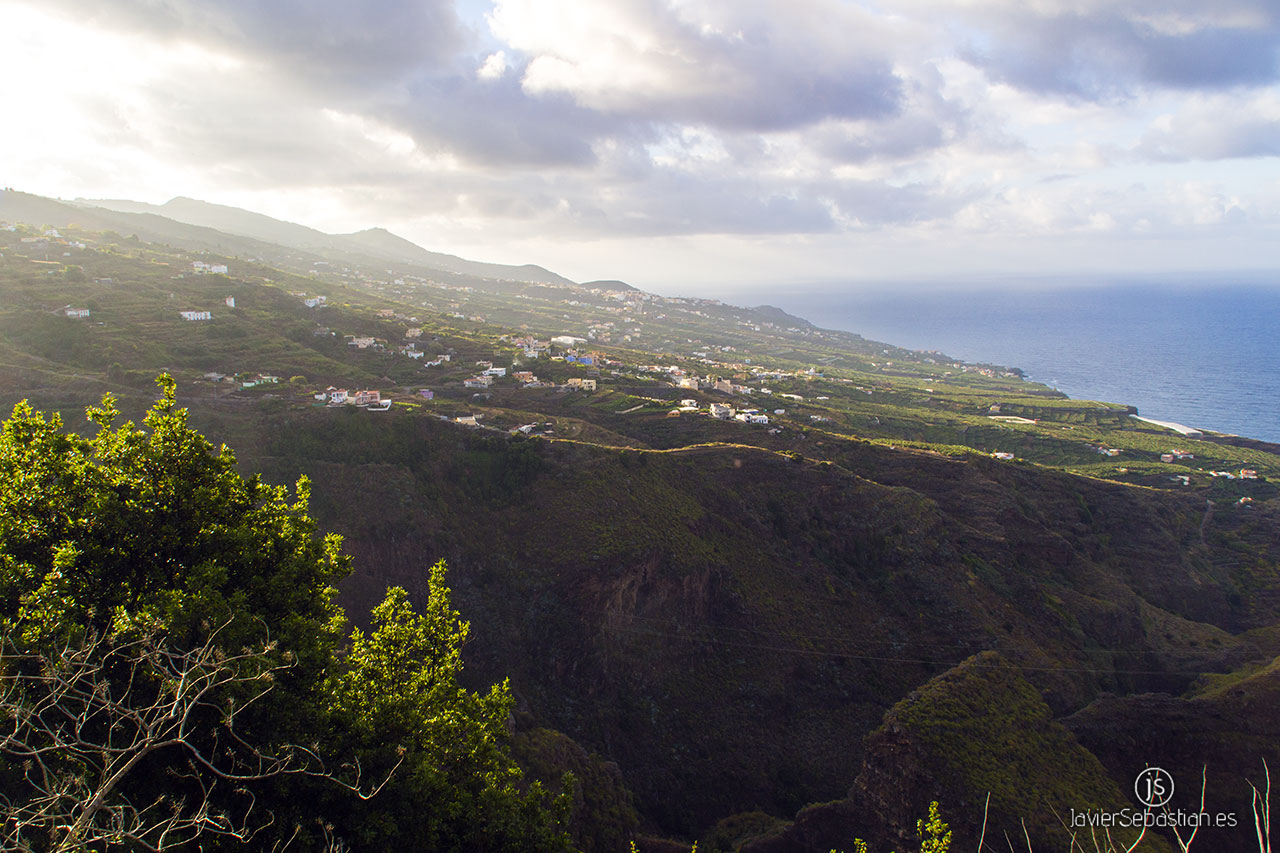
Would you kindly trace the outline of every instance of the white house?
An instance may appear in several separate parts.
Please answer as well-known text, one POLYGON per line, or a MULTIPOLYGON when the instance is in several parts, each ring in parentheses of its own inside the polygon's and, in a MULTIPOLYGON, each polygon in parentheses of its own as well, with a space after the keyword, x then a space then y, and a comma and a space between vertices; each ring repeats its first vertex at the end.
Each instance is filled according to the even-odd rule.
POLYGON ((710 413, 712 417, 723 420, 727 420, 733 417, 734 413, 733 407, 713 402, 710 406, 710 413))
POLYGON ((235 296, 227 296, 224 301, 227 307, 232 308, 236 308, 235 300, 235 296))
POLYGON ((180 315, 184 320, 191 321, 200 321, 211 320, 211 312, 207 311, 181 311, 180 315))
POLYGON ((81 319, 90 317, 90 309, 75 309, 68 307, 63 310, 63 314, 67 317, 81 319))

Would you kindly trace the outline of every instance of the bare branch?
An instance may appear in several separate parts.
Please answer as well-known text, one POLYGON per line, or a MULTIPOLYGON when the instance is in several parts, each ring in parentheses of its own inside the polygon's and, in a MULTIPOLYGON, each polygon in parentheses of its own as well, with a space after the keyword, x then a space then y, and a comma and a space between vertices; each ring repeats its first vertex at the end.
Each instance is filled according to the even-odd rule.
POLYGON ((1263 763, 1266 782, 1265 787, 1265 793, 1260 791, 1251 781, 1248 783, 1252 791, 1252 808, 1257 839, 1260 853, 1271 853, 1270 818, 1270 795, 1271 783, 1268 765, 1264 757, 1263 763))
POLYGON ((100 843, 125 843, 143 850, 166 850, 206 834, 248 841, 274 823, 274 815, 259 810, 251 784, 290 773, 326 778, 368 799, 382 789, 399 764, 371 791, 361 791, 358 763, 341 768, 355 779, 347 782, 327 770, 315 750, 295 744, 270 746, 250 744, 235 727, 246 711, 272 691, 279 673, 293 666, 279 655, 270 637, 234 652, 221 645, 233 618, 209 632, 198 648, 175 649, 155 630, 124 638, 94 632, 45 649, 30 649, 15 636, 0 636, 0 753, 21 775, 25 788, 0 797, 0 848, 18 851, 69 851, 100 843), (138 794, 140 779, 154 778, 161 767, 170 780, 151 795, 138 794))

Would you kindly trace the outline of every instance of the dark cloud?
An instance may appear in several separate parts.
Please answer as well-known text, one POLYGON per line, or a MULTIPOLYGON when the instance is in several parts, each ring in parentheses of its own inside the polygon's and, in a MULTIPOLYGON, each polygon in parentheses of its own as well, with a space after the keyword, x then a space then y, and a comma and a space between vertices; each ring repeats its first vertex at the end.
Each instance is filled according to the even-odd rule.
POLYGON ((746 130, 764 132, 801 128, 826 119, 879 119, 899 113, 904 98, 903 83, 886 61, 876 59, 851 59, 834 68, 807 66, 768 52, 765 46, 748 50, 710 50, 702 59, 706 74, 726 81, 719 91, 690 95, 674 93, 640 106, 640 112, 653 120, 695 122, 735 131, 746 130))
POLYGON ((969 19, 980 35, 970 37, 959 55, 984 70, 992 78, 1031 92, 1100 100, 1124 98, 1146 88, 1215 90, 1240 86, 1267 86, 1280 80, 1280 28, 1274 8, 1259 3, 1249 11, 1256 20, 1252 26, 1191 22, 1159 26, 1140 13, 1140 4, 1119 2, 1103 11, 1084 13, 1065 9, 1037 14, 1037 6, 995 7, 969 19))
POLYGON ((356 83, 449 59, 468 37, 457 17, 452 0, 210 0, 43 0, 43 7, 68 12, 78 20, 113 29, 142 32, 199 43, 216 50, 248 55, 280 67, 291 67, 301 75, 356 83))
POLYGON ((495 166, 588 168, 596 162, 595 142, 606 137, 619 136, 635 139, 652 137, 653 131, 647 123, 606 115, 581 107, 562 94, 531 99, 520 87, 518 75, 512 74, 496 80, 478 79, 472 70, 461 68, 449 74, 426 74, 406 86, 404 98, 372 105, 373 111, 382 120, 411 134, 424 148, 452 152, 467 162, 495 166))
POLYGON ((892 50, 878 36, 878 20, 854 7, 822 0, 794 3, 785 13, 765 3, 707 3, 697 7, 697 18, 680 5, 656 0, 613 0, 613 16, 605 14, 581 31, 566 34, 545 30, 529 33, 527 23, 545 8, 567 15, 568 9, 520 0, 504 0, 496 14, 498 30, 531 60, 528 87, 531 92, 559 91, 600 112, 659 122, 693 122, 727 130, 764 132, 800 128, 825 119, 882 117, 898 112, 904 95, 903 82, 895 71, 892 50))
POLYGON ((1212 89, 1239 86, 1267 86, 1280 79, 1280 29, 1274 26, 1264 31, 1237 29, 1212 29, 1181 36, 1149 36, 1140 40, 1143 46, 1141 74, 1146 80, 1176 88, 1197 89, 1212 89))
POLYGON ((942 80, 936 69, 926 68, 920 77, 911 81, 903 105, 894 114, 871 121, 828 123, 815 128, 809 135, 812 145, 829 158, 842 163, 864 163, 872 161, 900 161, 918 158, 957 141, 968 133, 972 120, 965 106, 941 96, 942 80))

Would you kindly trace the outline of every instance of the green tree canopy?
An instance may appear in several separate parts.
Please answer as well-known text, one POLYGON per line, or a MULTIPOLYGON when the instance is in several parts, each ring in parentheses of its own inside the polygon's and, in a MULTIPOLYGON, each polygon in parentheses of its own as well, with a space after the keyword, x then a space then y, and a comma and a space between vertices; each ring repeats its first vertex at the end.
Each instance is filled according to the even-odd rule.
POLYGON ((87 412, 97 431, 88 438, 68 433, 57 416, 45 417, 22 402, 0 429, 0 717, 8 720, 0 734, 0 845, 14 850, 267 848, 287 841, 303 850, 330 844, 358 850, 564 849, 563 807, 535 785, 526 785, 507 748, 510 692, 505 683, 479 695, 457 685, 467 627, 450 605, 443 563, 431 570, 428 599, 415 614, 404 591, 393 588, 374 614, 374 630, 348 634, 333 586, 350 570, 338 537, 321 535, 307 512, 308 484, 301 479, 293 492, 238 474, 230 449, 214 447, 189 425, 170 377, 160 377, 162 395, 140 426, 122 423, 111 397, 87 412))

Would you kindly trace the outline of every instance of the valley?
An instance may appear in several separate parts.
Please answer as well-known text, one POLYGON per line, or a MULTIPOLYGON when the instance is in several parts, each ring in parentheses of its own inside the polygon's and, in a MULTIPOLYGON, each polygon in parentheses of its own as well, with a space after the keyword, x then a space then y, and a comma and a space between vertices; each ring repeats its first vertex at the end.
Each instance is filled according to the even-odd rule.
MULTIPOLYGON (((109 392, 134 419, 154 400, 156 374, 172 374, 194 426, 235 450, 240 468, 279 485, 310 477, 313 513, 356 560, 339 596, 351 620, 363 624, 389 584, 423 595, 430 565, 444 558, 457 605, 472 625, 465 676, 478 686, 510 678, 524 763, 551 781, 568 766, 593 788, 576 817, 585 849, 666 849, 664 838, 710 850, 827 850, 863 837, 886 850, 913 842, 916 819, 937 799, 965 850, 975 846, 988 793, 992 825, 1011 832, 1024 820, 1038 846, 1064 843, 1063 810, 1123 807, 1143 762, 1170 766, 1180 783, 1177 805, 1194 806, 1193 779, 1206 764, 1215 808, 1238 811, 1242 823, 1210 849, 1242 849, 1251 836, 1249 780, 1279 762, 1273 720, 1280 636, 1280 446, 1208 432, 1190 436, 1143 420, 1125 403, 1074 400, 1023 378, 1015 366, 973 364, 822 328, 776 309, 643 293, 618 281, 575 283, 537 267, 497 267, 425 252, 384 233, 327 239, 189 203, 181 223, 159 209, 121 211, 4 192, 0 204, 0 404, 25 400, 87 431, 83 410, 109 392)), ((1171 835, 1154 835, 1150 850, 1176 849, 1171 835)))

